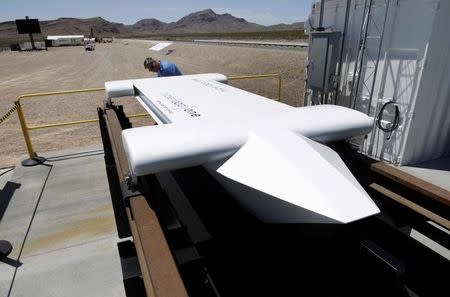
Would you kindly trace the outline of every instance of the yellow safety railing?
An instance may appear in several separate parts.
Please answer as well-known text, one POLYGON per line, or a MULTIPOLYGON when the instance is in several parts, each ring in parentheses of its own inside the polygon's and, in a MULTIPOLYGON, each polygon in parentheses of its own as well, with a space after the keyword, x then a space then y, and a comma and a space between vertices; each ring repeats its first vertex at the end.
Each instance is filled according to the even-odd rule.
MULTIPOLYGON (((28 126, 24 114, 21 103, 22 100, 35 99, 38 97, 62 95, 84 93, 96 92, 105 90, 105 88, 87 88, 89 89, 68 90, 64 91, 35 93, 27 94, 18 96, 15 102, 15 106, 8 111, 5 115, 0 118, 0 124, 15 111, 17 111, 21 127, 27 148, 30 159, 36 159, 37 155, 34 150, 29 133, 30 130, 59 127, 73 125, 85 124, 98 122, 98 119, 92 119, 49 124, 38 125, 34 126, 28 126)), ((279 86, 278 87, 278 100, 281 101, 281 78, 280 74, 261 74, 259 75, 229 76, 228 80, 233 80, 254 79, 263 78, 278 77, 279 86)), ((136 118, 149 116, 146 112, 141 114, 128 115, 129 118, 136 118)))
POLYGON ((281 88, 282 82, 281 75, 278 73, 274 73, 272 74, 266 74, 254 75, 234 76, 229 76, 228 79, 229 81, 234 80, 254 79, 263 78, 278 78, 278 101, 281 101, 281 88))
MULTIPOLYGON (((17 111, 20 123, 25 141, 30 159, 35 159, 37 155, 34 150, 31 139, 29 133, 30 130, 35 130, 39 129, 59 127, 73 125, 86 124, 91 123, 98 122, 98 119, 90 119, 86 120, 72 121, 60 123, 46 124, 34 126, 28 126, 26 121, 22 107, 21 101, 28 99, 34 99, 38 97, 51 96, 72 94, 96 92, 106 90, 103 88, 90 88, 86 89, 70 90, 65 91, 51 92, 35 93, 18 96, 13 109, 17 111)), ((148 116, 150 115, 146 114, 137 114, 129 115, 130 118, 135 118, 148 116)))

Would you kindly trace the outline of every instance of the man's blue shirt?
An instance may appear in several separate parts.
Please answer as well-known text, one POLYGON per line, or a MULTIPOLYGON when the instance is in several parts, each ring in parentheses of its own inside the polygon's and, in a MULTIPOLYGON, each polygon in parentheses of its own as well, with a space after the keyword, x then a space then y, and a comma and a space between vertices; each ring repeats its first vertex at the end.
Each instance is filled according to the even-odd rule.
POLYGON ((161 60, 160 63, 160 67, 157 73, 158 78, 159 77, 163 77, 172 76, 182 75, 182 74, 175 64, 169 61, 163 60, 161 60))

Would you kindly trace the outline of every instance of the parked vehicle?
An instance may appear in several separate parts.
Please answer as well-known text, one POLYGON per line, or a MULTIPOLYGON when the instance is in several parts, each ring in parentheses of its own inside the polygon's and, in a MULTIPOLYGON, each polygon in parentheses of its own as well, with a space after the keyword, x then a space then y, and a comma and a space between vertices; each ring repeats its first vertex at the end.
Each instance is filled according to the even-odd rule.
POLYGON ((94 51, 95 49, 95 45, 93 43, 89 43, 85 45, 85 50, 88 51, 94 51))

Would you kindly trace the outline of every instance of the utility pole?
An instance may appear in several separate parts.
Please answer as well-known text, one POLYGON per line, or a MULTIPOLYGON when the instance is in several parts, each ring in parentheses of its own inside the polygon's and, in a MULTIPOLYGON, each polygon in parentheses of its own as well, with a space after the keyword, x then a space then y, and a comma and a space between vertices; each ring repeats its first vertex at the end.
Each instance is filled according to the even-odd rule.
MULTIPOLYGON (((33 50, 37 50, 36 49, 32 33, 28 33, 29 35, 30 40, 32 47, 33 50)), ((26 16, 26 20, 29 20, 29 18, 30 17, 26 16)))

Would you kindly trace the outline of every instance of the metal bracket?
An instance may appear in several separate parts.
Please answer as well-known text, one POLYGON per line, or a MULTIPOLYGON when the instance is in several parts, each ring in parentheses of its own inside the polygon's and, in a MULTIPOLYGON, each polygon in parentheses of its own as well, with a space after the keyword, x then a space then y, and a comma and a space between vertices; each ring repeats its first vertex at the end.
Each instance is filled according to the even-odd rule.
POLYGON ((122 198, 123 199, 126 206, 127 207, 129 207, 129 200, 130 198, 142 195, 140 191, 138 191, 138 186, 134 183, 132 178, 131 173, 128 173, 124 181, 120 183, 122 198))
POLYGON ((103 101, 103 109, 105 109, 112 108, 114 105, 114 101, 113 103, 112 98, 110 98, 103 101))

